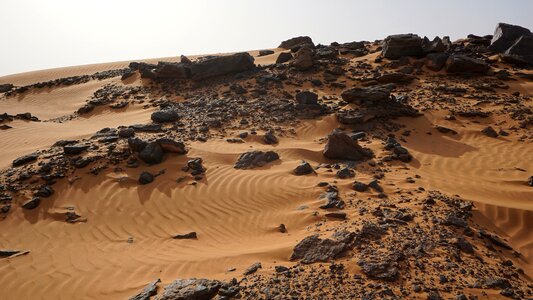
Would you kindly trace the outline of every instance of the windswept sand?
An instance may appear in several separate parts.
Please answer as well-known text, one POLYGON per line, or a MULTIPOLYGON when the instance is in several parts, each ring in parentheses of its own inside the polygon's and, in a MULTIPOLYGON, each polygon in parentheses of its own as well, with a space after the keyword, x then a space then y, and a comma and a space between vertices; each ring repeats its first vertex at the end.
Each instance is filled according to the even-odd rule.
MULTIPOLYGON (((190 143, 188 156, 171 156, 163 164, 119 171, 108 169, 96 176, 87 174, 88 168, 77 170, 76 175, 55 185, 56 193, 41 204, 38 210, 25 211, 16 206, 0 224, 0 248, 26 249, 32 251, 28 255, 0 260, 0 299, 124 299, 133 295, 156 277, 167 283, 177 278, 199 277, 225 279, 237 276, 252 263, 260 260, 266 273, 275 264, 291 265, 288 259, 295 244, 310 233, 306 229, 323 218, 312 214, 323 201, 318 199, 323 189, 316 186, 320 181, 335 181, 334 174, 320 173, 316 176, 294 176, 290 173, 303 159, 315 166, 326 161, 322 155, 323 144, 317 141, 339 126, 334 116, 325 116, 318 120, 304 120, 296 127, 296 137, 282 137, 278 145, 270 146, 253 139, 241 144, 231 144, 222 139, 190 143), (250 170, 237 170, 232 167, 239 154, 252 149, 273 149, 280 154, 281 160, 261 168, 250 170), (176 177, 187 174, 180 170, 189 157, 202 157, 207 171, 205 179, 194 186, 187 180, 176 184, 176 177), (167 171, 150 185, 138 186, 137 179, 140 172, 146 169, 155 173, 163 169, 167 171), (63 221, 66 207, 74 207, 88 222, 71 224, 63 221), (170 236, 191 231, 198 232, 198 240, 172 240, 170 236), (277 228, 282 223, 288 227, 288 234, 280 234, 277 228), (227 272, 231 268, 236 268, 237 272, 227 272)), ((433 189, 474 201, 476 206, 474 221, 500 234, 523 256, 512 260, 529 275, 533 274, 533 189, 523 183, 533 172, 533 151, 531 143, 517 141, 515 136, 492 139, 479 132, 490 120, 450 122, 443 121, 444 111, 431 111, 418 118, 404 118, 396 120, 412 132, 403 144, 415 158, 406 170, 398 168, 381 182, 388 193, 422 187, 428 190, 433 189), (458 131, 458 135, 446 135, 431 128, 435 123, 458 131), (405 176, 421 175, 415 184, 405 182, 405 176)), ((8 167, 15 158, 50 146, 58 140, 87 138, 104 127, 148 123, 153 109, 134 104, 119 110, 101 109, 84 116, 56 121, 80 108, 94 91, 106 84, 124 85, 118 77, 65 87, 58 87, 7 98, 0 98, 0 111, 12 114, 29 112, 40 118, 41 122, 12 121, 12 129, 0 131, 0 168, 8 167)), ((63 77, 125 67, 127 62, 46 70, 2 77, 0 81, 21 85, 63 77)), ((533 95, 533 82, 513 82, 510 90, 533 95)), ((272 63, 281 49, 276 49, 276 54, 258 58, 257 64, 272 63)), ((351 180, 339 180, 338 187, 350 187, 351 180)), ((360 173, 357 180, 369 181, 371 174, 360 173)), ((320 95, 333 92, 321 89, 320 95)))

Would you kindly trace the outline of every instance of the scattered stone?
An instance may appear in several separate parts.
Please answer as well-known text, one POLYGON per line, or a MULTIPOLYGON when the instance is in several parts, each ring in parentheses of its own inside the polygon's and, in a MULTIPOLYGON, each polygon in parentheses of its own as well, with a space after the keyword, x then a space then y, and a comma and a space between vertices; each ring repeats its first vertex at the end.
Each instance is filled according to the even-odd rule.
POLYGON ((174 239, 197 239, 197 233, 195 232, 188 232, 190 233, 183 234, 179 234, 172 237, 174 239))
POLYGON ((308 162, 302 161, 302 163, 294 169, 294 174, 298 176, 314 173, 314 169, 312 167, 308 162))
POLYGON ((259 269, 263 267, 262 266, 260 262, 256 262, 246 269, 243 273, 244 276, 250 275, 254 273, 259 269))
POLYGON ((489 137, 496 138, 500 135, 490 126, 487 127, 485 127, 481 132, 485 135, 489 137))
POLYGON ((336 173, 337 178, 341 179, 345 179, 350 178, 355 176, 355 172, 353 170, 346 167, 345 167, 341 169, 336 173))
POLYGON ((352 187, 353 187, 353 189, 359 192, 364 192, 368 189, 368 185, 364 183, 357 181, 355 181, 352 187))
POLYGON ((145 185, 150 183, 154 181, 154 175, 148 172, 144 171, 140 174, 140 175, 138 180, 141 185, 145 185))

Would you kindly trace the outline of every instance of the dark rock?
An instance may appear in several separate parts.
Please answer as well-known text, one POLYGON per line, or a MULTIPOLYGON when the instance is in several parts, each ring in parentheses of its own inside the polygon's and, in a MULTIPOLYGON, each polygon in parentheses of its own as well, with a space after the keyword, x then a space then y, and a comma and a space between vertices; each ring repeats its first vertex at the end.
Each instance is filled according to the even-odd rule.
POLYGON ((219 56, 204 60, 200 62, 191 65, 191 78, 194 80, 202 80, 213 77, 229 74, 253 70, 255 69, 254 58, 249 53, 243 52, 225 56, 219 56))
POLYGON ((195 232, 188 232, 190 233, 183 234, 179 234, 172 237, 174 239, 197 239, 197 233, 195 232))
POLYGON ((140 175, 138 180, 141 185, 145 185, 150 183, 154 181, 154 175, 148 172, 144 171, 140 174, 140 175))
POLYGON ((336 177, 340 179, 345 179, 350 178, 355 176, 355 172, 352 170, 346 167, 341 169, 336 173, 336 177))
POLYGON ((372 279, 390 281, 396 281, 399 277, 399 273, 398 264, 393 261, 374 262, 372 261, 360 260, 358 263, 362 270, 365 275, 372 279))
POLYGON ((314 65, 313 56, 313 52, 311 48, 307 47, 301 47, 295 54, 294 59, 291 64, 293 67, 300 71, 304 71, 309 69, 314 65))
POLYGON ((359 192, 364 192, 368 189, 368 185, 364 183, 357 181, 355 181, 353 185, 352 184, 353 189, 359 192))
POLYGON ((290 271, 288 270, 290 269, 284 266, 275 266, 275 269, 276 273, 282 273, 290 271))
POLYGON ((479 59, 473 58, 463 55, 450 55, 446 63, 446 71, 449 73, 479 73, 483 74, 487 72, 490 68, 488 64, 483 61, 479 59))
POLYGON ((289 61, 293 59, 293 55, 291 53, 287 52, 281 52, 278 56, 276 60, 276 64, 281 64, 289 61))
POLYGON ((295 48, 296 47, 309 46, 314 49, 314 44, 311 38, 307 36, 298 36, 300 37, 296 37, 283 41, 278 47, 278 48, 289 49, 295 48))
POLYGON ((241 154, 234 166, 234 168, 239 169, 250 169, 256 167, 261 167, 268 163, 279 159, 279 155, 273 151, 262 152, 264 151, 251 151, 241 154))
POLYGON ((23 252, 22 250, 3 249, 0 249, 0 257, 9 257, 15 255, 16 255, 23 252))
POLYGON ((320 206, 321 209, 328 209, 333 208, 342 209, 345 207, 345 203, 340 197, 337 189, 333 187, 329 187, 327 191, 327 192, 322 195, 322 198, 326 198, 326 204, 320 206))
POLYGON ((371 157, 371 153, 367 150, 361 147, 357 142, 352 139, 348 135, 343 132, 339 131, 334 131, 328 135, 328 140, 323 151, 323 155, 329 159, 350 160, 356 161, 371 157))
POLYGON ((196 158, 188 160, 187 165, 187 167, 193 171, 192 174, 192 175, 196 175, 201 174, 205 172, 205 169, 202 164, 203 160, 200 158, 196 158))
POLYGON ((146 163, 151 164, 157 164, 162 162, 164 157, 164 153, 160 143, 156 142, 150 142, 140 151, 138 155, 140 159, 146 163))
POLYGON ((480 236, 486 238, 492 243, 495 245, 496 245, 505 249, 512 250, 513 248, 505 241, 499 237, 493 234, 487 232, 483 230, 480 230, 479 232, 480 236))
POLYGON ((39 156, 38 154, 34 153, 26 155, 25 155, 16 159, 12 162, 13 167, 21 166, 30 162, 36 161, 39 156))
POLYGON ((312 167, 308 162, 302 161, 302 163, 294 169, 294 174, 298 176, 303 175, 314 173, 314 169, 312 167))
POLYGON ((315 93, 308 91, 304 91, 296 94, 296 100, 299 104, 308 105, 317 105, 318 103, 318 95, 315 93))
POLYGON ((513 45, 516 41, 516 40, 522 36, 527 36, 532 35, 531 31, 528 29, 520 26, 503 23, 498 23, 494 32, 489 49, 495 52, 503 53, 513 45))
POLYGON ((118 130, 118 136, 122 138, 129 138, 134 136, 135 134, 135 132, 133 128, 122 128, 118 130))
POLYGON ((486 278, 483 284, 484 288, 497 289, 503 289, 510 288, 512 287, 508 279, 498 277, 494 277, 494 278, 486 278))
POLYGON ((0 84, 0 93, 5 93, 10 91, 14 88, 13 84, 0 84))
POLYGON ((263 139, 263 140, 265 144, 277 144, 278 142, 278 140, 276 136, 270 131, 268 131, 265 135, 263 139))
POLYGON ((445 65, 448 59, 448 54, 444 53, 431 53, 426 56, 425 65, 427 68, 433 71, 440 71, 445 65))
POLYGON ((485 135, 489 137, 496 138, 500 135, 490 126, 487 127, 485 127, 481 132, 485 135))
POLYGON ((33 198, 28 200, 22 204, 22 207, 25 209, 31 210, 37 208, 39 205, 41 201, 40 197, 33 197, 33 198))
POLYGON ((184 143, 167 138, 161 138, 155 141, 161 148, 165 153, 186 154, 187 150, 184 143))
POLYGON ((264 56, 272 54, 276 53, 275 52, 271 50, 260 50, 259 53, 258 57, 259 56, 264 56))
POLYGON ((158 111, 155 112, 151 114, 151 119, 153 122, 160 123, 173 122, 179 120, 180 116, 178 112, 174 109, 170 108, 172 109, 166 109, 158 111))
POLYGON ((83 115, 81 114, 86 114, 94 110, 95 106, 91 104, 86 104, 78 109, 77 112, 78 114, 83 115))
POLYGON ((76 144, 78 145, 68 145, 63 147, 64 153, 68 155, 77 155, 87 150, 90 147, 87 145, 82 145, 76 144))
POLYGON ((384 191, 382 187, 379 184, 377 180, 373 180, 368 184, 368 188, 369 187, 375 190, 376 192, 381 193, 384 191))
POLYGON ((460 228, 467 228, 468 226, 468 222, 463 218, 455 214, 451 213, 447 215, 447 217, 442 222, 442 224, 449 226, 454 226, 460 228))
POLYGON ((134 75, 135 75, 135 71, 130 69, 129 69, 125 71, 121 77, 122 82, 123 81, 126 80, 130 78, 134 75))
POLYGON ((431 41, 425 37, 422 44, 423 49, 424 53, 440 53, 446 51, 447 47, 446 46, 440 37, 437 36, 431 41))
POLYGON ((400 34, 398 35, 392 35, 387 37, 383 42, 382 49, 382 53, 383 57, 390 59, 398 59, 402 57, 409 56, 420 56, 423 54, 422 43, 422 39, 418 35, 412 34, 400 34))
POLYGON ((307 264, 318 262, 327 262, 340 256, 349 246, 347 243, 336 240, 328 239, 320 239, 318 235, 313 235, 305 238, 296 245, 290 258, 291 261, 297 260, 301 260, 302 263, 307 264))
POLYGON ((458 133, 454 130, 443 126, 437 125, 436 124, 435 129, 438 131, 445 134, 449 133, 454 135, 458 133))
POLYGON ((150 300, 151 297, 157 294, 157 291, 158 285, 161 281, 162 280, 158 279, 151 282, 138 294, 130 298, 129 300, 150 300))
POLYGON ((165 287, 163 293, 157 297, 157 300, 206 300, 214 298, 220 289, 222 284, 217 280, 199 279, 191 278, 193 279, 179 279, 174 281, 165 287))
POLYGON ((54 190, 51 186, 47 185, 42 185, 34 194, 34 196, 45 198, 49 197, 54 194, 54 190))
POLYGON ((528 180, 528 185, 533 187, 533 176, 530 176, 528 180))
POLYGON ((342 92, 341 96, 344 101, 351 103, 353 102, 358 104, 370 102, 372 103, 379 102, 384 102, 389 100, 391 95, 392 90, 396 87, 392 84, 388 84, 386 85, 382 85, 360 88, 357 87, 346 90, 342 92))
POLYGON ((455 243, 458 248, 462 251, 469 254, 473 254, 474 253, 474 249, 471 243, 470 243, 462 237, 458 237, 456 243, 455 243))
POLYGON ((143 150, 146 146, 148 143, 138 138, 129 138, 128 141, 128 145, 131 151, 134 152, 139 152, 143 150))
POLYGON ((326 213, 325 216, 326 218, 341 219, 343 220, 346 219, 347 215, 346 213, 342 212, 329 212, 331 213, 326 213))
POLYGON ((260 262, 256 262, 247 268, 243 273, 244 276, 249 275, 255 273, 258 269, 262 268, 262 266, 260 262))
POLYGON ((511 60, 508 58, 512 57, 515 64, 524 65, 533 65, 533 35, 528 36, 523 36, 517 39, 515 43, 511 47, 505 51, 504 56, 507 56, 507 61, 511 60))

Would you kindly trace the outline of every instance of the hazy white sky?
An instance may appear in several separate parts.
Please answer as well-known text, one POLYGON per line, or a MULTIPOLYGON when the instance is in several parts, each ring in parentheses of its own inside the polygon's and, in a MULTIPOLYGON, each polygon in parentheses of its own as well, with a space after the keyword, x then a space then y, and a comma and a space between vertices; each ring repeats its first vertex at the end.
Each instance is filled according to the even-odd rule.
POLYGON ((492 33, 497 22, 507 22, 533 29, 533 0, 500 1, 492 0, 449 0, 445 1, 419 0, 366 0, 362 1, 330 0, 317 1, 313 0, 173 0, 90 0, 86 1, 68 0, 1 0, 0 17, 0 76, 19 72, 56 67, 114 61, 171 56, 182 54, 201 54, 276 47, 282 40, 299 35, 310 35, 316 43, 328 44, 334 41, 340 42, 381 39, 390 34, 411 32, 430 37, 437 35, 450 35, 453 40, 471 33, 482 35, 492 33))

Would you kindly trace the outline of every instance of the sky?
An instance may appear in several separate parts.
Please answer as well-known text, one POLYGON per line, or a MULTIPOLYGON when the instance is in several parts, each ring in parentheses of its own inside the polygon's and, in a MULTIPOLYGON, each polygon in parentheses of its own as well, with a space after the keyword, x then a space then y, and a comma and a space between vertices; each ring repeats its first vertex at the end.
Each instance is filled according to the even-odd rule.
POLYGON ((492 34, 498 22, 510 23, 533 29, 533 0, 449 0, 445 1, 427 0, 366 0, 362 1, 332 0, 261 0, 90 0, 86 1, 68 0, 1 0, 0 19, 0 76, 28 71, 75 65, 196 54, 206 54, 274 48, 283 40, 300 35, 309 35, 315 43, 328 44, 334 41, 341 42, 382 39, 388 35, 400 33, 414 33, 430 37, 448 35, 452 40, 464 37, 471 33, 479 35, 492 34))

